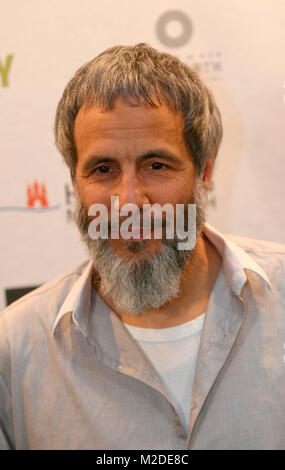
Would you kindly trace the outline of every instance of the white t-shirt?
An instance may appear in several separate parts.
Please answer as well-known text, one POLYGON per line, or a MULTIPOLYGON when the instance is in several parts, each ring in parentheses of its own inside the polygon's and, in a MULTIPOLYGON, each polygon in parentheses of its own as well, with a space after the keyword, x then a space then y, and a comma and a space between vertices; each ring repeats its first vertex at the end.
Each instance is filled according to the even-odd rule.
POLYGON ((186 323, 174 327, 159 329, 149 329, 136 327, 124 324, 132 336, 140 346, 158 373, 164 385, 170 400, 180 416, 185 428, 186 434, 188 431, 190 418, 192 391, 192 387, 199 345, 205 314, 205 313, 195 319, 186 323))

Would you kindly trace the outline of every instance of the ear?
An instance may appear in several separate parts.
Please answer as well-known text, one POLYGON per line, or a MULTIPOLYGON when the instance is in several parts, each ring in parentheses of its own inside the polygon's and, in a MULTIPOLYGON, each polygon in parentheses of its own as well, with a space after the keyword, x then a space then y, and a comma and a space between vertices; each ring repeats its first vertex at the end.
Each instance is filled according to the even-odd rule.
POLYGON ((70 178, 74 191, 78 190, 77 189, 77 184, 76 180, 75 175, 72 174, 72 172, 70 172, 70 178))
POLYGON ((207 160, 206 164, 202 173, 202 179, 204 183, 205 187, 207 191, 209 190, 212 178, 213 171, 214 167, 214 157, 212 157, 207 160))

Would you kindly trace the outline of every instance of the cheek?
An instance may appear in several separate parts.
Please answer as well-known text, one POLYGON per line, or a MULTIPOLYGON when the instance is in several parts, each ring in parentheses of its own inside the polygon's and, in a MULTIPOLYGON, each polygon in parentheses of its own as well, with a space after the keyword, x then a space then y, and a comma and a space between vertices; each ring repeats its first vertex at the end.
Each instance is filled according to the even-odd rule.
POLYGON ((156 201, 162 205, 166 203, 176 204, 180 203, 188 203, 191 197, 194 188, 194 184, 191 180, 189 181, 180 180, 172 183, 164 186, 163 191, 160 189, 156 194, 156 201))
POLYGON ((97 204, 103 204, 108 207, 109 205, 110 197, 108 197, 108 195, 106 191, 102 191, 102 189, 99 189, 95 186, 91 184, 88 184, 79 186, 78 187, 79 196, 82 202, 86 208, 96 203, 97 204))

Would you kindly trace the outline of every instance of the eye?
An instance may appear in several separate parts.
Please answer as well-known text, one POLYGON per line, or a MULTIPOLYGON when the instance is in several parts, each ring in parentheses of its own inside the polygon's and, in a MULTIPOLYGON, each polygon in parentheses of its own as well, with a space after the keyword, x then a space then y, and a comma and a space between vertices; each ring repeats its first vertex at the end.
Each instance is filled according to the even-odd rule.
POLYGON ((152 169, 156 170, 160 170, 164 167, 166 167, 168 166, 160 162, 155 162, 151 164, 152 169))
POLYGON ((109 167, 105 165, 102 165, 98 167, 94 170, 96 173, 103 174, 108 173, 110 169, 109 167))

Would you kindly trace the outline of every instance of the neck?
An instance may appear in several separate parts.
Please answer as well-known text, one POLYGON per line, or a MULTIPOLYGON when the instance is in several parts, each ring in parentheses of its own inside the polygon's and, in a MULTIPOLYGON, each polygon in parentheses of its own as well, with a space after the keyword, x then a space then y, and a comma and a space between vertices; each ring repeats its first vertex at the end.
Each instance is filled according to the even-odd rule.
MULTIPOLYGON (((179 297, 173 299, 168 302, 159 309, 151 309, 145 312, 134 315, 127 312, 118 312, 115 306, 110 304, 109 300, 104 298, 104 300, 120 318, 123 323, 143 328, 166 328, 179 325, 195 319, 206 311, 210 295, 215 283, 222 261, 220 256, 216 249, 206 237, 199 235, 197 238, 197 242, 194 255, 188 262, 184 269, 181 279, 181 292, 179 297)), ((98 293, 102 296, 99 288, 98 293)))

